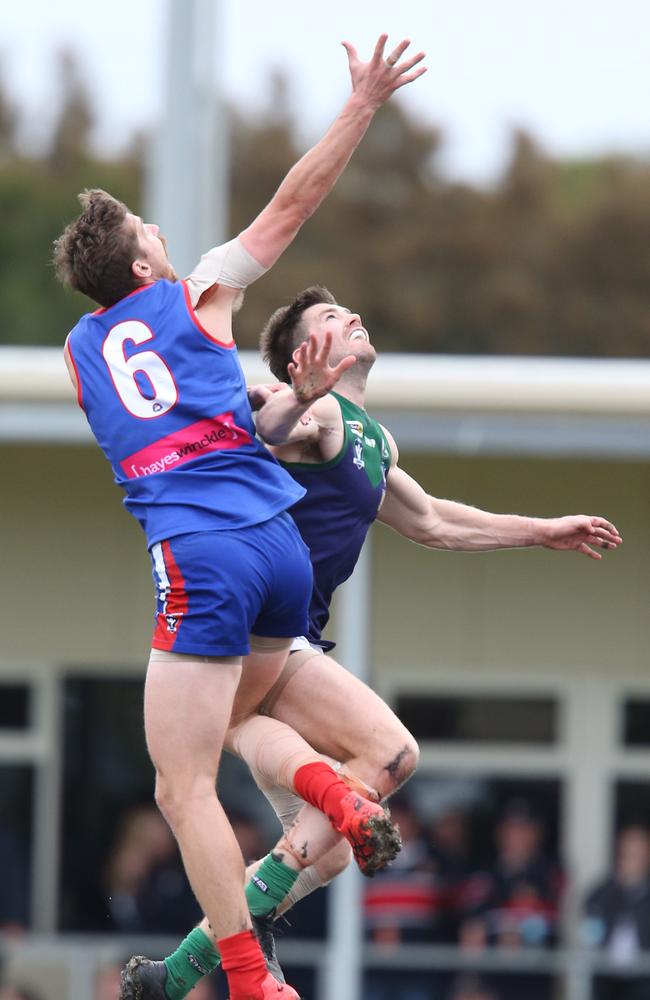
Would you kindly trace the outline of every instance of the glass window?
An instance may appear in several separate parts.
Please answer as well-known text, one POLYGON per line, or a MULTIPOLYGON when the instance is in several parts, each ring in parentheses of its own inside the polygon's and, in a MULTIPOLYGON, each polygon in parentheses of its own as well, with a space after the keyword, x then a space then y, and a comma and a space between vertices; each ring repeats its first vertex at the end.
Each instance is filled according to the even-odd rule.
MULTIPOLYGON (((461 842, 472 863, 480 866, 490 863, 495 854, 497 826, 502 816, 510 812, 528 816, 539 825, 538 846, 554 861, 559 860, 562 798, 560 779, 551 777, 530 777, 514 778, 495 775, 478 775, 417 772, 400 794, 407 795, 430 836, 436 837, 435 828, 440 817, 456 814, 463 817, 464 829, 459 825, 453 829, 453 839, 450 843, 461 842)), ((452 838, 452 829, 443 831, 446 837, 452 838)))
POLYGON ((619 830, 624 827, 632 825, 647 826, 650 830, 650 781, 624 779, 617 781, 615 788, 615 830, 619 830))
MULTIPOLYGON (((63 827, 61 869, 61 929, 111 930, 114 926, 107 907, 107 882, 111 877, 106 868, 109 852, 122 816, 130 808, 145 802, 151 802, 153 787, 153 772, 145 746, 142 716, 142 681, 126 679, 71 678, 64 682, 64 776, 63 827), (75 851, 65 849, 68 844, 75 844, 75 851)), ((133 866, 137 869, 138 859, 134 850, 133 866)))
POLYGON ((28 927, 30 919, 30 873, 32 825, 33 769, 29 766, 0 765, 0 871, 3 875, 0 890, 0 932, 28 927))
POLYGON ((650 747, 650 699, 630 698, 624 701, 622 706, 623 718, 623 742, 626 747, 650 747))
MULTIPOLYGON (((73 677, 65 681, 63 847, 61 862, 61 901, 60 924, 62 929, 171 934, 185 933, 201 916, 189 887, 174 838, 154 803, 154 771, 146 750, 143 722, 143 681, 129 678, 73 677)), ((247 861, 265 854, 278 837, 279 825, 242 762, 225 754, 219 776, 220 795, 247 861)))
POLYGON ((598 1000, 636 1000, 650 996, 650 978, 645 970, 635 973, 634 963, 648 953, 650 946, 650 899, 648 889, 650 882, 650 781, 622 779, 616 782, 614 800, 614 823, 609 866, 594 883, 588 887, 582 902, 582 934, 587 944, 602 950, 602 957, 611 961, 611 970, 594 978, 594 997, 598 1000))
POLYGON ((552 778, 515 780, 496 775, 479 777, 459 774, 418 774, 390 800, 391 815, 400 827, 404 848, 391 867, 375 876, 365 887, 365 926, 367 939, 379 947, 394 948, 401 943, 433 943, 460 945, 476 953, 489 949, 555 946, 559 938, 564 878, 558 855, 561 802, 561 781, 552 778))
POLYGON ((431 741, 506 743, 510 742, 549 745, 556 741, 558 708, 556 699, 550 698, 486 694, 459 695, 401 694, 396 698, 396 713, 417 739, 431 741))
POLYGON ((29 726, 30 718, 31 689, 27 684, 0 683, 0 729, 21 730, 25 729, 29 726))

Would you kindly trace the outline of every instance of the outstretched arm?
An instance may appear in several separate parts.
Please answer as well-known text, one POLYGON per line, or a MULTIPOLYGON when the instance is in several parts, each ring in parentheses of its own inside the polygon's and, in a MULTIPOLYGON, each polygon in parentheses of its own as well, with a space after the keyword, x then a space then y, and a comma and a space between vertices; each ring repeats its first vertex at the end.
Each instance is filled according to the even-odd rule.
POLYGON ((595 559, 601 559, 602 555, 591 546, 607 549, 617 547, 622 540, 615 526, 601 517, 581 515, 552 518, 541 518, 496 514, 454 502, 431 497, 404 471, 396 467, 389 473, 386 496, 377 518, 413 541, 431 548, 475 551, 534 546, 538 545, 557 550, 574 550, 595 559))
POLYGON ((350 43, 344 42, 348 56, 353 92, 339 115, 323 139, 300 159, 289 172, 269 204, 240 236, 243 245, 260 264, 268 268, 274 263, 293 240, 302 224, 312 215, 332 188, 361 140, 378 108, 385 103, 394 91, 414 80, 425 72, 425 67, 413 68, 425 58, 423 51, 399 63, 410 42, 404 39, 385 60, 384 51, 388 35, 382 34, 378 40, 371 60, 365 64, 361 62, 355 49, 350 43))
POLYGON ((423 52, 399 62, 410 42, 404 39, 385 60, 384 51, 387 38, 386 34, 380 36, 370 61, 362 64, 352 44, 345 42, 352 82, 353 92, 327 134, 294 165, 267 206, 237 239, 206 254, 188 280, 192 301, 202 324, 210 335, 223 342, 230 342, 233 305, 244 288, 271 267, 293 240, 302 225, 316 210, 334 185, 366 131, 376 111, 395 91, 425 73, 425 67, 418 66, 424 57, 423 52))

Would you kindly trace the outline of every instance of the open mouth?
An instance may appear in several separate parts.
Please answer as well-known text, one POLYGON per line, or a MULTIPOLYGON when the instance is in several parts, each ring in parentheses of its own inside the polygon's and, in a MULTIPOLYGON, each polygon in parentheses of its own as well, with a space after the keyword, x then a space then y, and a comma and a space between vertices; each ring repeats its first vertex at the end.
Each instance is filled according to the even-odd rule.
POLYGON ((349 342, 356 340, 362 340, 368 342, 369 338, 367 332, 362 328, 357 328, 352 333, 349 338, 349 342))

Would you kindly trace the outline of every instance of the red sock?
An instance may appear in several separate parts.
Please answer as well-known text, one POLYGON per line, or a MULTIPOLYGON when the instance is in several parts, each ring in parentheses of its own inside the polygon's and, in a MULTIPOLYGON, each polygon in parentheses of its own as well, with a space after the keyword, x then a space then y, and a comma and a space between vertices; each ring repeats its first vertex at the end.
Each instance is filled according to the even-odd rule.
POLYGON ((261 984, 266 977, 267 971, 263 954, 253 931, 249 930, 216 941, 222 962, 222 966, 227 976, 230 1000, 239 1000, 243 998, 262 997, 261 984))
POLYGON ((331 822, 337 827, 341 825, 344 815, 340 804, 342 799, 350 792, 349 788, 329 765, 323 762, 314 762, 302 766, 296 770, 294 781, 294 787, 297 794, 307 802, 315 806, 327 815, 331 822))

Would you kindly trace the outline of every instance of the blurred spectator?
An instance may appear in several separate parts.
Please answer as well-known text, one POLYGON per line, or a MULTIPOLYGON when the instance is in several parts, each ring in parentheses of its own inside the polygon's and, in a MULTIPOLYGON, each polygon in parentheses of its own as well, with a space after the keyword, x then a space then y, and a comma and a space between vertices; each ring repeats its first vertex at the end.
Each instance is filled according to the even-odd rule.
MULTIPOLYGON (((618 835, 615 866, 613 874, 589 894, 585 903, 585 917, 582 928, 583 941, 590 946, 604 949, 613 962, 624 968, 650 948, 650 832, 644 827, 635 825, 624 828, 618 835)), ((625 978, 599 977, 596 986, 596 997, 601 1000, 646 1000, 650 995, 650 977, 625 978)))
POLYGON ((563 879, 559 868, 543 854, 544 829, 541 820, 535 815, 527 802, 518 799, 508 805, 496 828, 497 860, 487 872, 476 873, 469 881, 466 893, 466 919, 460 928, 460 942, 464 947, 478 949, 488 944, 502 947, 540 946, 552 944, 556 938, 563 879))
POLYGON ((465 812, 456 808, 443 811, 433 817, 429 823, 428 832, 431 845, 431 853, 436 862, 436 867, 453 878, 465 877, 470 868, 470 842, 467 816, 465 812))
MULTIPOLYGON (((373 943, 395 949, 400 943, 431 941, 440 910, 441 886, 434 871, 427 842, 423 835, 421 824, 407 797, 401 794, 392 798, 390 803, 391 817, 399 827, 402 839, 402 849, 390 867, 378 873, 366 887, 364 905, 366 929, 373 943)), ((371 1000, 391 1000, 396 996, 417 1000, 431 1000, 433 986, 431 974, 427 973, 411 973, 407 975, 387 970, 368 974, 364 996, 371 1000)))
POLYGON ((105 881, 110 915, 116 928, 120 931, 176 934, 184 932, 201 918, 201 913, 185 876, 175 839, 163 818, 154 806, 140 806, 129 811, 123 818, 105 868, 105 881))
POLYGON ((440 888, 437 901, 437 920, 434 929, 434 939, 441 942, 454 943, 458 938, 458 928, 462 914, 469 909, 469 894, 472 890, 472 862, 469 823, 466 812, 459 807, 445 809, 431 818, 427 830, 433 867, 440 888))
POLYGON ((365 887, 364 912, 366 928, 373 942, 385 945, 397 945, 404 941, 430 941, 437 912, 440 893, 427 845, 418 819, 409 802, 402 794, 391 799, 390 806, 392 820, 399 826, 402 840, 402 849, 393 863, 386 869, 378 873, 365 887))

